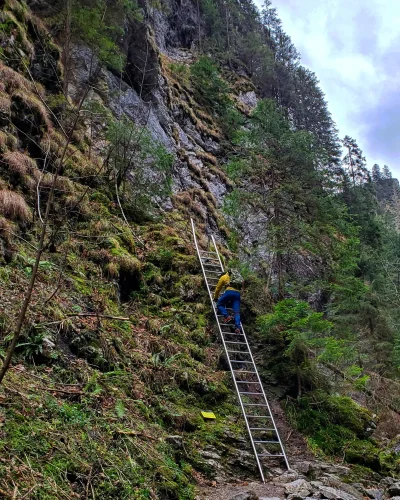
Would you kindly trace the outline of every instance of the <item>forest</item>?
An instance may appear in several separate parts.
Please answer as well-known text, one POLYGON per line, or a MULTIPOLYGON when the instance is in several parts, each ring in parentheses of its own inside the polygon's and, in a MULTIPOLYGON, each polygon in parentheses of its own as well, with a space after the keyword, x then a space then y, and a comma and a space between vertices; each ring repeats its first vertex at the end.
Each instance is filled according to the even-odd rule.
MULTIPOLYGON (((190 219, 195 219, 202 248, 207 251, 211 234, 215 235, 225 264, 238 268, 246 280, 241 312, 267 391, 279 413, 287 451, 299 472, 306 457, 315 467, 306 478, 313 481, 319 462, 344 468, 343 483, 386 491, 399 478, 400 352, 400 186, 387 165, 369 167, 357 140, 348 135, 341 139, 316 75, 301 64, 301 57, 284 28, 274 5, 268 0, 260 11, 251 0, 142 1, 128 0, 4 0, 0 2, 0 348, 0 493, 5 498, 53 499, 60 498, 194 500, 199 489, 258 477, 251 453, 245 450, 246 432, 217 333, 190 232, 190 219), (202 420, 201 411, 212 409, 218 416, 214 426, 202 420)), ((272 465, 269 479, 284 474, 272 465)))

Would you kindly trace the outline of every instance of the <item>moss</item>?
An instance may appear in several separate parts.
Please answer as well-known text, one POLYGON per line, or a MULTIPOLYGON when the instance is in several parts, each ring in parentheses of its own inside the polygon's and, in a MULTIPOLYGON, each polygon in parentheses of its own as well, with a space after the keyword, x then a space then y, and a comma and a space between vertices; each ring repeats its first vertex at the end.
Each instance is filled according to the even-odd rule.
POLYGON ((44 126, 48 129, 52 129, 52 124, 47 112, 46 108, 40 99, 34 94, 21 89, 15 91, 12 96, 12 100, 13 106, 17 108, 18 112, 22 110, 29 111, 34 117, 34 119, 39 126, 44 126))
POLYGON ((371 413, 365 408, 354 402, 351 398, 335 395, 329 395, 320 391, 301 397, 298 403, 289 405, 288 409, 293 424, 308 436, 311 444, 316 451, 321 450, 324 454, 343 457, 349 463, 361 465, 380 472, 385 472, 396 470, 397 465, 395 456, 391 453, 384 452, 371 440, 366 438, 366 430, 372 419, 371 413))

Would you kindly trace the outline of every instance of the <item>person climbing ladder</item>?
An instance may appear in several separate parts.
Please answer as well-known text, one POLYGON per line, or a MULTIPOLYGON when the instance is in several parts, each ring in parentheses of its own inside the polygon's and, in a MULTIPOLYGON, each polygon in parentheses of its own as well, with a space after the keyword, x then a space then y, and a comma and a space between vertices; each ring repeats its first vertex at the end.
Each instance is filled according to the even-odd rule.
POLYGON ((223 274, 218 281, 214 294, 214 300, 217 301, 217 307, 218 311, 224 318, 224 323, 229 323, 233 318, 228 312, 226 308, 231 307, 234 313, 235 333, 241 333, 240 309, 241 293, 244 281, 243 278, 238 270, 230 268, 227 273, 223 274), (220 293, 224 287, 225 289, 224 293, 220 296, 220 293))

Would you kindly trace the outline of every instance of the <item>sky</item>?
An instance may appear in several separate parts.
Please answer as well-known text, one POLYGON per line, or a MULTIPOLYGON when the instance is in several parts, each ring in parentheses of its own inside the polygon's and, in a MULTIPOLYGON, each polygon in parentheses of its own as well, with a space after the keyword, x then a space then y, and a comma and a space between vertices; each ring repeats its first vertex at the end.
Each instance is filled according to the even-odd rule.
MULTIPOLYGON (((283 27, 302 56, 302 64, 314 71, 326 96, 330 110, 339 130, 340 138, 349 135, 355 139, 366 157, 369 169, 375 163, 389 165, 394 177, 400 178, 400 0, 271 0, 283 23, 283 27)), ((261 7, 264 0, 255 0, 256 4, 261 7)))

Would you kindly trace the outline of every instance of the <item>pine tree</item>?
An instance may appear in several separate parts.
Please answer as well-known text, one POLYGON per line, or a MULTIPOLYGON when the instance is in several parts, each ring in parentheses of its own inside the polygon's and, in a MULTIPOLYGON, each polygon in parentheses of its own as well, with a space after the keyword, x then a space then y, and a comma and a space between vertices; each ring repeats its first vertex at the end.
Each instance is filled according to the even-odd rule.
POLYGON ((372 180, 375 182, 377 182, 381 180, 382 178, 382 174, 380 168, 381 167, 377 164, 374 164, 372 168, 372 180))
POLYGON ((294 83, 295 91, 293 94, 290 105, 291 114, 294 124, 297 129, 306 130, 313 133, 319 152, 320 160, 323 165, 334 164, 339 164, 340 146, 335 124, 328 109, 324 94, 320 88, 318 80, 313 72, 301 66, 294 71, 294 83))
POLYGON ((392 174, 388 166, 386 165, 384 165, 383 170, 383 174, 382 178, 385 179, 392 179, 392 174))
POLYGON ((343 141, 343 145, 346 153, 342 161, 343 166, 347 172, 351 180, 353 187, 357 185, 361 185, 369 181, 370 179, 369 173, 366 167, 366 160, 356 142, 354 139, 346 135, 343 141))
POLYGON ((336 226, 340 210, 333 197, 328 195, 323 188, 323 173, 318 167, 317 149, 313 135, 306 131, 294 130, 280 108, 271 100, 264 100, 259 103, 251 118, 250 131, 242 133, 240 155, 228 164, 228 172, 238 186, 226 200, 225 209, 234 220, 237 228, 248 227, 248 220, 254 218, 254 212, 261 223, 256 227, 260 250, 272 256, 272 266, 277 277, 278 297, 284 298, 287 280, 293 267, 301 264, 305 254, 330 255, 332 250, 322 236, 337 231, 336 226))

